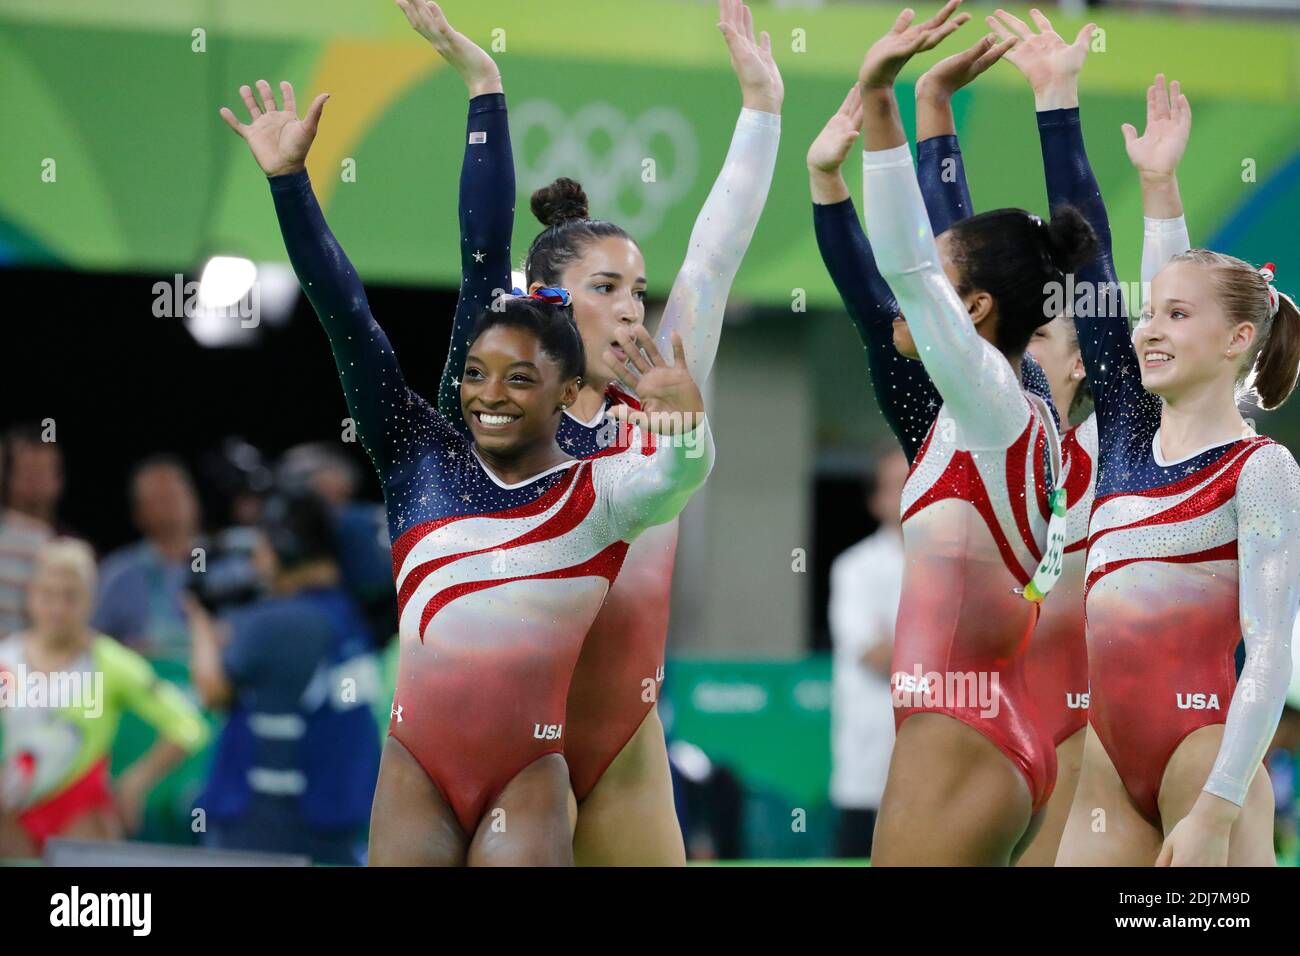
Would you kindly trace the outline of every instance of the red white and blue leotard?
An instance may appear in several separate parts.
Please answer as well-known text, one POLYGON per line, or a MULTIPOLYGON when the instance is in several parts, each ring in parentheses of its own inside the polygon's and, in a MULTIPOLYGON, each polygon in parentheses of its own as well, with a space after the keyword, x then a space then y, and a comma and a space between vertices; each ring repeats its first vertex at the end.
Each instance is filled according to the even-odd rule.
MULTIPOLYGON (((1257 435, 1206 449, 1177 462, 1163 461, 1158 448, 1162 400, 1144 390, 1115 271, 1105 206, 1084 152, 1078 109, 1039 113, 1045 161, 1050 151, 1073 157, 1072 163, 1045 162, 1052 205, 1067 201, 1083 211, 1102 242, 1096 262, 1078 272, 1080 290, 1093 304, 1074 309, 1081 350, 1094 398, 1099 439, 1097 493, 1090 529, 1085 590, 1090 686, 1089 719, 1135 805, 1153 824, 1160 825, 1158 796, 1168 758, 1190 731, 1226 721, 1223 742, 1204 789, 1240 805, 1275 729, 1290 676, 1290 633, 1300 595, 1300 567, 1291 551, 1300 531, 1300 474, 1289 451, 1257 435), (1240 682, 1234 680, 1234 651, 1244 637, 1248 660, 1240 682)), ((1171 256, 1189 248, 1186 225, 1179 219, 1146 221, 1141 277, 1148 283, 1171 256)))
POLYGON ((538 757, 564 749, 565 697, 582 642, 632 542, 645 528, 673 520, 712 467, 712 442, 705 422, 684 440, 660 442, 645 453, 605 456, 587 461, 570 460, 523 482, 505 485, 479 459, 471 442, 407 386, 386 336, 371 314, 361 284, 322 216, 305 173, 270 178, 276 209, 292 264, 329 337, 357 434, 376 468, 384 488, 398 597, 401 645, 399 674, 389 731, 420 762, 469 834, 506 783, 538 757))
MULTIPOLYGON (((569 691, 564 750, 576 799, 585 798, 655 705, 663 679, 677 530, 675 520, 646 530, 631 547, 583 645, 569 691)), ((739 115, 726 159, 693 227, 685 259, 672 287, 655 339, 662 354, 671 353, 671 331, 681 334, 691 375, 703 385, 717 353, 727 297, 764 207, 775 167, 780 131, 780 115, 744 108, 739 115)), ((460 185, 462 287, 440 393, 440 409, 454 422, 459 417, 456 380, 464 366, 464 347, 478 313, 497 293, 510 287, 510 244, 515 193, 513 164, 504 95, 488 94, 471 100, 467 142, 460 185)), ((579 458, 640 452, 639 444, 619 439, 602 413, 586 423, 566 413, 557 436, 563 450, 579 458)), ((635 398, 612 386, 604 403, 637 405, 635 398)))
MULTIPOLYGON (((1199 451, 1177 461, 1165 461, 1160 450, 1161 399, 1141 388, 1139 363, 1125 321, 1111 317, 1092 326, 1079 323, 1097 404, 1101 471, 1090 529, 1085 595, 1089 645, 1091 696, 1090 720, 1136 807, 1154 825, 1160 826, 1159 794, 1168 759, 1187 734, 1206 726, 1226 723, 1220 750, 1203 789, 1241 805, 1276 727, 1291 674, 1290 638, 1300 596, 1300 469, 1286 447, 1253 433, 1199 451), (1248 657, 1239 682, 1235 676, 1234 651, 1244 638, 1248 657)), ((1148 282, 1170 255, 1188 247, 1186 226, 1178 220, 1147 220, 1142 279, 1148 282)))
POLYGON ((896 726, 916 712, 942 713, 961 721, 991 739, 1024 775, 1035 811, 1048 799, 1055 781, 1056 760, 1053 744, 1040 727, 1026 685, 1024 652, 1040 610, 1016 591, 1028 583, 1043 554, 1049 518, 1048 493, 1053 484, 1046 452, 1055 426, 1049 410, 1028 397, 1007 358, 979 335, 942 269, 907 144, 895 149, 864 153, 864 195, 868 228, 880 270, 895 293, 926 369, 944 403, 913 463, 903 494, 902 513, 906 564, 893 658, 896 726))

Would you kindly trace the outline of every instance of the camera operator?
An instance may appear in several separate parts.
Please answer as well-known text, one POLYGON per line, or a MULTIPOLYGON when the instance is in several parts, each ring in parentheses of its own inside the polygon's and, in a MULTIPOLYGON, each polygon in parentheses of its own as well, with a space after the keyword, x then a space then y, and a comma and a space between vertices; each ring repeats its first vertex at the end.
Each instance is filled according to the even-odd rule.
POLYGON ((315 494, 299 492, 271 496, 262 511, 254 561, 269 588, 269 595, 214 619, 191 595, 185 602, 192 632, 191 679, 207 707, 229 709, 209 781, 196 803, 206 814, 204 844, 213 847, 304 854, 321 863, 361 863, 379 756, 379 732, 370 708, 378 690, 378 672, 366 623, 350 596, 341 587, 332 517, 328 506, 315 494))

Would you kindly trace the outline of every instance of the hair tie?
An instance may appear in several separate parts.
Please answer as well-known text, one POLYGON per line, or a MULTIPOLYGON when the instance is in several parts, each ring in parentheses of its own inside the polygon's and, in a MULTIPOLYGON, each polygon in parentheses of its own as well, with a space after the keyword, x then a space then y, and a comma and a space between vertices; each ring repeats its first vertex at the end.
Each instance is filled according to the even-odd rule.
POLYGON ((561 306, 569 306, 571 302, 571 295, 568 289, 560 287, 542 287, 532 294, 526 293, 516 286, 512 291, 513 297, 527 299, 538 300, 561 306))
POLYGON ((1273 283, 1276 272, 1276 265, 1270 262, 1261 267, 1258 271, 1267 284, 1267 291, 1269 302, 1269 314, 1270 318, 1277 316, 1280 305, 1280 296, 1273 283))

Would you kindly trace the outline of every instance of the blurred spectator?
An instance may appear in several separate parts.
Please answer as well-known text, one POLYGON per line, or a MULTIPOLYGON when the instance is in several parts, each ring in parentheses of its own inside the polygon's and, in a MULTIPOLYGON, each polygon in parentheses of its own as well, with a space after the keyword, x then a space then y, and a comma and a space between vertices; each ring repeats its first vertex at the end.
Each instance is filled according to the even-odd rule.
POLYGON ((189 632, 180 595, 193 574, 194 549, 199 546, 200 514, 198 500, 189 472, 180 460, 170 455, 154 455, 142 461, 131 474, 130 489, 133 520, 144 539, 111 553, 102 564, 102 582, 93 619, 95 626, 154 659, 185 660, 189 652, 189 632))
POLYGON ((340 587, 335 538, 327 505, 310 492, 272 497, 263 508, 263 537, 256 551, 256 564, 272 585, 271 596, 214 619, 194 600, 186 601, 194 637, 191 665, 192 680, 207 706, 230 708, 210 778, 196 803, 206 814, 205 846, 304 854, 321 863, 361 863, 379 756, 379 733, 370 705, 378 691, 378 670, 364 622, 351 597, 340 587))
POLYGON ((874 827, 895 738, 889 680, 894 628, 900 598, 904 563, 899 513, 902 490, 909 469, 905 456, 892 444, 880 453, 867 490, 866 505, 879 526, 877 531, 839 555, 832 564, 829 617, 832 640, 832 755, 831 800, 838 810, 835 853, 841 857, 870 857, 874 827))
POLYGON ((0 738, 4 739, 0 769, 0 801, 7 824, 0 833, 0 857, 38 854, 47 838, 57 835, 87 839, 117 839, 139 828, 148 792, 187 755, 201 748, 209 734, 202 717, 177 687, 159 680, 145 659, 88 626, 95 585, 94 552, 78 540, 58 537, 39 550, 29 593, 31 628, 0 641, 0 738), (117 777, 116 787, 109 786, 109 758, 122 712, 129 710, 153 726, 161 737, 150 750, 117 777))
POLYGON ((62 453, 56 443, 44 441, 41 427, 36 424, 25 424, 12 427, 6 435, 0 459, 0 487, 4 488, 4 506, 0 508, 0 638, 28 625, 26 591, 31 576, 36 552, 56 532, 58 504, 63 490, 62 453))
POLYGON ((375 645, 381 648, 397 631, 397 620, 391 551, 384 507, 380 504, 356 500, 362 477, 354 458, 338 446, 322 442, 296 446, 285 453, 279 468, 280 486, 287 490, 309 488, 329 504, 335 519, 335 529, 339 544, 339 562, 343 585, 359 603, 368 622, 375 645))

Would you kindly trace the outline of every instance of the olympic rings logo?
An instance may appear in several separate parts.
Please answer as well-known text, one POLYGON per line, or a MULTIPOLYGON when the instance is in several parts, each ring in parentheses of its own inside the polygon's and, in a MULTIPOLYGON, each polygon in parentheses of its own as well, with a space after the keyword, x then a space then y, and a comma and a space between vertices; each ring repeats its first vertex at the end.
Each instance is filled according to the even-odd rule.
POLYGON ((570 117, 558 105, 546 100, 530 100, 511 110, 511 132, 522 187, 529 193, 564 175, 580 182, 588 196, 591 216, 615 222, 640 240, 653 235, 661 224, 668 209, 690 192, 699 170, 699 144, 693 128, 682 112, 666 107, 651 107, 631 121, 622 110, 606 102, 588 103, 570 117), (646 160, 653 160, 654 180, 643 181, 646 160))

